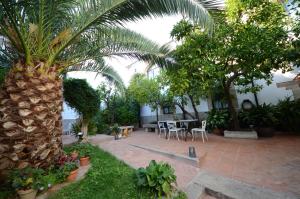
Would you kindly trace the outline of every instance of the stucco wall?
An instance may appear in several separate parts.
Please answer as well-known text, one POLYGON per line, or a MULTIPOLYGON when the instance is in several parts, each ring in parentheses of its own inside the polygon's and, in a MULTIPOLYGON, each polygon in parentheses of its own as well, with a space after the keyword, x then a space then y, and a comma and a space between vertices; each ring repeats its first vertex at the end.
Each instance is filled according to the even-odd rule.
MULTIPOLYGON (((290 81, 295 77, 298 72, 296 68, 294 71, 283 73, 279 71, 273 73, 273 80, 271 84, 269 85, 268 86, 264 80, 259 80, 255 82, 255 84, 262 85, 263 85, 263 89, 257 93, 258 100, 259 104, 264 104, 262 103, 271 104, 277 104, 279 100, 283 100, 287 97, 291 97, 292 100, 293 98, 293 94, 291 90, 287 90, 284 88, 277 88, 276 83, 284 82, 286 81, 290 81)), ((243 100, 248 99, 252 101, 254 105, 255 104, 254 95, 251 93, 247 93, 245 94, 238 94, 237 97, 239 106, 240 108, 243 101, 243 100)))

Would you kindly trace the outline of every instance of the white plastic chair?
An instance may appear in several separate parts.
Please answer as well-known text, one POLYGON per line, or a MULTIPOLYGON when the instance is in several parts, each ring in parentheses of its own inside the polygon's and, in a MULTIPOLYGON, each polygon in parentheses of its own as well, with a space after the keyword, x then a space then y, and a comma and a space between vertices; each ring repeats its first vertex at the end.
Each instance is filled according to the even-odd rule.
POLYGON ((193 139, 192 138, 193 142, 195 138, 195 134, 198 132, 201 133, 203 143, 205 142, 204 135, 208 142, 208 138, 206 130, 206 120, 203 121, 202 122, 202 127, 200 128, 194 128, 191 130, 193 139))
POLYGON ((164 122, 158 122, 159 133, 158 131, 159 135, 160 138, 163 131, 164 133, 166 138, 167 134, 167 130, 169 130, 165 127, 164 122))
POLYGON ((176 122, 169 121, 168 123, 167 121, 167 124, 169 132, 168 141, 170 138, 171 133, 175 133, 178 140, 179 141, 180 141, 178 133, 184 131, 184 129, 182 128, 177 128, 176 126, 176 122))

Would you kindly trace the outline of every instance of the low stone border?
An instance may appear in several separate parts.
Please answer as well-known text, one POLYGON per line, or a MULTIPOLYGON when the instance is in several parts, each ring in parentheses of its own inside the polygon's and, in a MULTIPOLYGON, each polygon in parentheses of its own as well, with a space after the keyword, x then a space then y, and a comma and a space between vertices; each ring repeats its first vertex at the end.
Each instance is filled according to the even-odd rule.
POLYGON ((77 182, 83 179, 90 168, 91 166, 90 164, 86 166, 83 166, 79 167, 78 172, 78 174, 76 180, 73 182, 64 182, 60 184, 55 185, 48 190, 44 193, 41 194, 36 197, 36 199, 46 199, 51 195, 65 187, 75 182, 77 182))
POLYGON ((193 158, 186 156, 178 154, 176 154, 164 151, 154 148, 143 146, 131 144, 129 145, 146 150, 152 152, 162 155, 166 156, 166 157, 180 161, 193 166, 198 167, 199 167, 200 161, 201 160, 205 157, 206 153, 204 154, 197 154, 200 156, 197 158, 193 158))

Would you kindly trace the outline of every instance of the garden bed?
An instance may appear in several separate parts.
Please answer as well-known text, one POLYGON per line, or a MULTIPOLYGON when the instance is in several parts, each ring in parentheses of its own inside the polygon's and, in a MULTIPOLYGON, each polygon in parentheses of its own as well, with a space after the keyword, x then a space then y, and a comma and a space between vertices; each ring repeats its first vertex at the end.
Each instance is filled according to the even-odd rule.
POLYGON ((91 156, 91 167, 87 174, 85 178, 78 182, 73 183, 69 186, 65 187, 56 193, 51 195, 50 199, 81 199, 104 198, 108 199, 121 198, 125 199, 140 198, 151 198, 147 193, 142 193, 138 191, 134 180, 134 176, 135 170, 131 168, 108 153, 103 151, 96 147, 95 146, 91 156))

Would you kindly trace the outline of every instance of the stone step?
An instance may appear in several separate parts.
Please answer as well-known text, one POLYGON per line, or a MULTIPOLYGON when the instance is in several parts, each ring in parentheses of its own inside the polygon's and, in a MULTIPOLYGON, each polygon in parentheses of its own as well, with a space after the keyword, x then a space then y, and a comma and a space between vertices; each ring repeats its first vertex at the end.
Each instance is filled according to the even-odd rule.
POLYGON ((225 130, 224 133, 224 137, 228 138, 232 138, 247 139, 258 139, 258 136, 256 131, 231 131, 225 130))
POLYGON ((200 171, 197 175, 189 184, 186 189, 188 191, 186 195, 191 196, 189 199, 198 199, 204 197, 205 194, 211 195, 216 198, 227 199, 297 199, 297 197, 290 193, 278 192, 268 189, 251 185, 235 180, 221 176, 217 175, 204 171, 200 171), (202 190, 202 195, 200 193, 196 194, 200 190, 202 190), (198 187, 198 189, 193 189, 193 187, 198 187), (201 195, 199 198, 198 195, 201 195))

